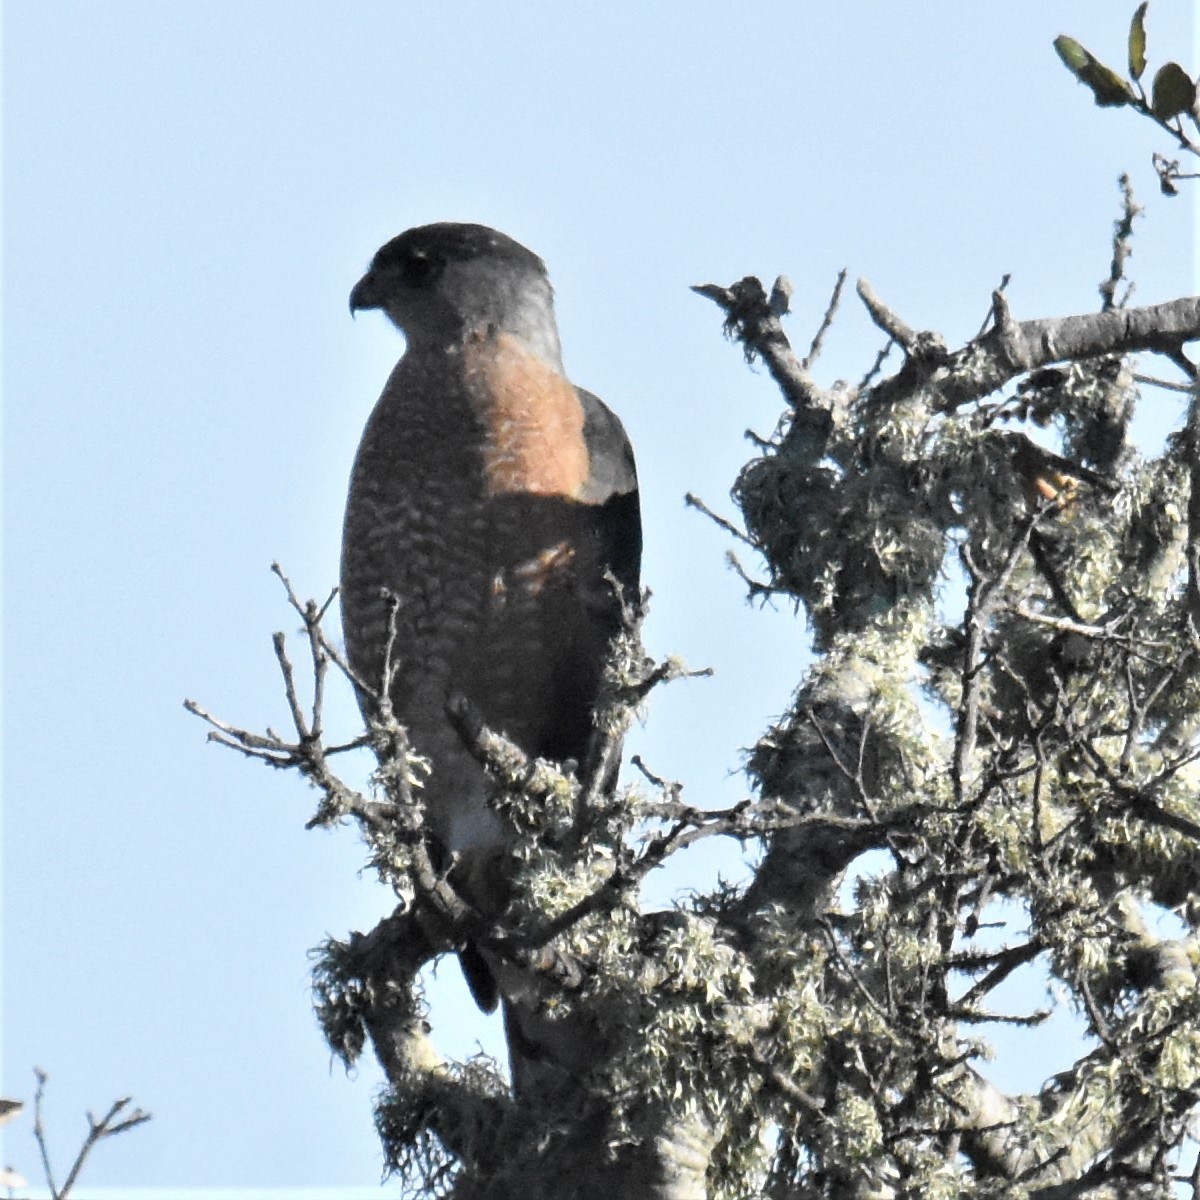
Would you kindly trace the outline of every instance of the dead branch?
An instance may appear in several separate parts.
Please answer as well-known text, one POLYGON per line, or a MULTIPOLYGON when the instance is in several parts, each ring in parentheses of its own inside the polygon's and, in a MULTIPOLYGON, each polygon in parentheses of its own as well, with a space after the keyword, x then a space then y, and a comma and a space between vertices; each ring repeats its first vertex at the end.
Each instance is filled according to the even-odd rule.
POLYGON ((940 411, 948 412, 993 393, 1014 377, 1055 363, 1147 351, 1163 354, 1194 377, 1195 369, 1184 353, 1185 345, 1200 338, 1200 297, 1189 297, 1142 308, 1119 308, 1061 318, 1015 321, 1008 317, 993 322, 989 331, 954 352, 946 352, 939 334, 915 332, 875 296, 867 281, 859 281, 859 294, 876 324, 905 348, 907 369, 876 386, 890 391, 914 385, 914 369, 938 391, 940 411))
POLYGON ((42 1106, 47 1074, 39 1069, 34 1069, 37 1080, 34 1103, 34 1135, 38 1146, 49 1191, 53 1200, 67 1200, 93 1148, 101 1141, 128 1131, 150 1120, 152 1115, 137 1108, 123 1116, 131 1102, 129 1096, 115 1100, 104 1115, 98 1121, 91 1113, 87 1114, 89 1129, 61 1188, 55 1184, 43 1119, 42 1106))

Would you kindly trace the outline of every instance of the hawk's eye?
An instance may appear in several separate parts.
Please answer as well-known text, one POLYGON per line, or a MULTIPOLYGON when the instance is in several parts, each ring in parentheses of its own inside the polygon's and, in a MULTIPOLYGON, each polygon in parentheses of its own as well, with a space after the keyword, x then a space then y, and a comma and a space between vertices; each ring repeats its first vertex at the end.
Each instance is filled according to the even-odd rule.
POLYGON ((435 275, 438 264, 428 253, 421 251, 413 251, 402 260, 401 271, 405 282, 411 285, 420 285, 426 283, 435 275))

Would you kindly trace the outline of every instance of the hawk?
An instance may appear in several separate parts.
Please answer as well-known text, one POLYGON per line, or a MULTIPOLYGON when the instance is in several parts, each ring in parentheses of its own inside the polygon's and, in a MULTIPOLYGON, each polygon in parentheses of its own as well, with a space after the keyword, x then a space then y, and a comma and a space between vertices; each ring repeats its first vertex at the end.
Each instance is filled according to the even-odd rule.
MULTIPOLYGON (((513 832, 488 804, 489 780, 446 715, 450 698, 466 698, 489 728, 504 734, 530 756, 583 762, 594 735, 593 712, 609 647, 623 620, 619 591, 633 599, 639 587, 641 530, 633 451, 620 420, 598 397, 572 384, 564 374, 550 282, 542 259, 500 232, 475 224, 440 223, 411 229, 383 245, 350 295, 350 310, 379 309, 403 332, 407 345, 367 423, 352 471, 344 528, 340 591, 347 656, 357 678, 377 686, 382 682, 392 600, 397 599, 391 702, 413 745, 433 766, 423 792, 432 854, 459 892, 487 917, 503 909, 513 832)), ((468 949, 459 955, 476 1001, 489 1012, 497 1003, 496 984, 479 956, 468 949)), ((369 716, 372 698, 360 688, 359 705, 369 716)))

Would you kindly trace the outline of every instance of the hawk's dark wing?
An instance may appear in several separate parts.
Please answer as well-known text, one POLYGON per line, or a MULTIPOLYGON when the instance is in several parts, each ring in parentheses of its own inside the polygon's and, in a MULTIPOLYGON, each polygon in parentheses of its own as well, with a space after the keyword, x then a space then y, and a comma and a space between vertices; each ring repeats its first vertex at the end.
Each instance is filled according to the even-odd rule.
POLYGON ((626 594, 627 602, 636 601, 639 588, 642 538, 638 484, 633 450, 621 421, 599 398, 584 389, 576 388, 585 413, 584 438, 588 449, 590 472, 581 499, 600 506, 599 525, 604 546, 604 557, 610 569, 626 594))

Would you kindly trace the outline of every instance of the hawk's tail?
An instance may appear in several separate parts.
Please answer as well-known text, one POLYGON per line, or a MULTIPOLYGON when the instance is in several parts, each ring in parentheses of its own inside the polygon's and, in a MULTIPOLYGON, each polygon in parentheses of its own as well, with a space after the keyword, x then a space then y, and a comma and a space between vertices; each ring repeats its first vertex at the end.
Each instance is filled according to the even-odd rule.
POLYGON ((468 944, 459 950, 458 956, 461 970, 473 998, 480 1009, 487 1014, 496 1010, 499 998, 498 988, 493 972, 478 949, 473 944, 468 944))

